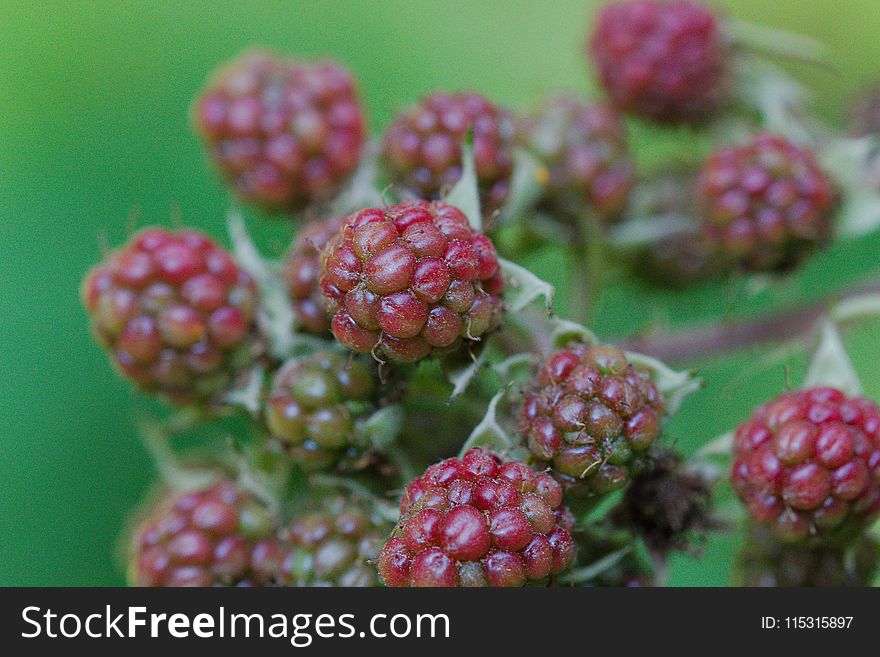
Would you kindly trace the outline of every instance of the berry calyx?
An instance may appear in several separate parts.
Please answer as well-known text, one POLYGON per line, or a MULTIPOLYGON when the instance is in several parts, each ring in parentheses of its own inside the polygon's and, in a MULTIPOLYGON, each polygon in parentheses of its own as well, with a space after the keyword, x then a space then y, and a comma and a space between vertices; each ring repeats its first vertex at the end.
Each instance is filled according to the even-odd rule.
POLYGON ((375 410, 375 401, 378 385, 375 374, 361 360, 349 358, 346 354, 330 351, 323 351, 309 356, 290 359, 275 373, 265 407, 265 420, 271 436, 293 460, 308 470, 328 469, 344 461, 354 464, 365 449, 357 423, 375 410))
POLYGON ((849 397, 835 388, 818 387, 785 393, 758 408, 750 418, 736 429, 734 440, 734 462, 731 474, 732 484, 755 523, 769 527, 780 541, 829 544, 847 542, 880 513, 880 408, 872 401, 859 397, 849 397))
POLYGON ((647 452, 660 435, 664 404, 662 396, 647 374, 633 367, 622 351, 610 345, 571 344, 555 352, 543 362, 524 395, 518 423, 518 432, 523 436, 535 461, 552 466, 553 472, 572 494, 605 494, 623 487, 647 460, 647 452))
POLYGON ((357 167, 364 140, 364 118, 351 75, 337 64, 328 61, 310 62, 284 58, 269 52, 250 52, 242 55, 217 71, 196 101, 193 116, 195 128, 205 143, 217 168, 239 196, 271 210, 295 210, 330 197, 357 167))
POLYGON ((833 229, 831 214, 835 193, 832 183, 819 166, 811 152, 775 135, 763 134, 755 137, 745 145, 720 148, 710 156, 699 176, 697 184, 697 200, 702 221, 702 230, 706 243, 724 258, 752 271, 780 271, 793 267, 830 238, 833 229))
POLYGON ((231 387, 237 375, 251 365, 259 352, 255 320, 258 293, 253 278, 207 235, 190 229, 174 232, 159 228, 149 228, 138 233, 123 247, 113 252, 84 278, 80 297, 90 317, 94 336, 107 349, 117 370, 144 390, 157 393, 176 404, 207 403, 231 387))
POLYGON ((515 127, 511 115, 478 94, 463 92, 450 94, 436 93, 429 95, 416 105, 402 111, 386 130, 383 143, 383 156, 392 179, 419 198, 434 200, 458 181, 462 173, 462 144, 469 130, 473 129, 473 147, 475 166, 484 214, 489 214, 500 207, 507 196, 513 167, 512 149, 515 127))
POLYGON ((562 488, 549 474, 536 472, 520 461, 505 461, 484 449, 472 449, 460 458, 450 458, 430 466, 425 473, 407 486, 402 499, 400 520, 391 537, 384 545, 378 560, 379 574, 386 585, 394 587, 522 586, 528 582, 542 581, 567 569, 573 560, 575 548, 571 535, 573 519, 564 506, 562 488))
POLYGON ((168 494, 162 498, 135 530, 131 546, 129 578, 132 585, 153 587, 262 585, 269 582, 254 570, 254 548, 259 542, 270 538, 277 529, 278 520, 263 502, 231 481, 222 480, 213 485, 190 492, 168 494))
POLYGON ((523 121, 520 133, 523 144, 547 169, 549 174, 545 194, 547 203, 557 210, 576 212, 585 205, 606 221, 616 219, 625 206, 634 180, 634 166, 628 152, 624 127, 613 110, 604 105, 586 103, 572 96, 560 94, 548 100, 539 112, 523 121))
POLYGON ((321 268, 321 253, 326 246, 338 233, 345 218, 333 216, 307 225, 299 232, 284 262, 283 276, 288 289, 300 330, 319 335, 326 334, 330 328, 330 319, 324 307, 323 298, 319 284, 321 268))
POLYGON ((381 361, 414 362, 432 355, 456 351, 469 341, 479 341, 499 326, 503 307, 500 295, 504 284, 494 246, 490 238, 471 228, 462 211, 444 202, 414 201, 388 207, 362 210, 348 217, 338 235, 324 250, 320 283, 327 307, 332 314, 331 330, 339 343, 357 353, 370 353, 381 361))
POLYGON ((662 1, 656 0, 627 0, 607 5, 600 10, 588 49, 600 81, 610 100, 619 110, 663 122, 700 122, 712 116, 729 96, 729 48, 716 17, 708 8, 687 0, 662 1))

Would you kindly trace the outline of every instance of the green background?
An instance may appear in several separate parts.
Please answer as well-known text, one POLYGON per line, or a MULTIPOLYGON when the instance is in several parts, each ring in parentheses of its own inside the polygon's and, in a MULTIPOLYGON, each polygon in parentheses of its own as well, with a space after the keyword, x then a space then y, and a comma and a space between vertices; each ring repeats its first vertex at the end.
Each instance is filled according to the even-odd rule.
MULTIPOLYGON (((474 88, 503 103, 522 108, 549 89, 560 87, 591 90, 581 47, 596 1, 463 1, 162 2, 45 2, 0 1, 0 419, 0 585, 100 585, 124 583, 115 555, 116 535, 155 474, 135 434, 135 420, 142 412, 160 410, 112 374, 103 352, 91 341, 76 293, 81 275, 100 257, 100 241, 123 242, 133 216, 138 224, 169 223, 172 212, 224 239, 225 192, 205 165, 188 123, 188 104, 212 67, 250 45, 266 45, 296 55, 331 54, 349 66, 359 79, 374 131, 382 128, 396 109, 434 88, 474 88)), ((677 325, 754 313, 833 290, 874 272, 880 251, 880 240, 869 238, 831 248, 796 277, 752 299, 726 284, 681 294, 658 293, 631 282, 607 292, 600 309, 597 330, 609 338, 642 328, 658 317, 677 325)), ((831 47, 837 74, 800 66, 792 69, 816 88, 818 109, 835 120, 853 91, 880 70, 880 14, 876 0, 732 0, 715 4, 738 18, 787 28, 818 37, 831 47)), ((786 360, 763 361, 769 350, 699 363, 709 386, 689 400, 670 428, 671 437, 688 450, 733 426, 756 404, 784 387, 787 365, 794 382, 803 374, 806 358, 799 350, 786 360)), ((670 581, 675 584, 724 584, 736 539, 723 536, 711 540, 701 558, 676 557, 670 581)), ((866 326, 848 336, 868 393, 880 397, 876 352, 880 334, 866 326)), ((289 240, 288 227, 258 216, 249 221, 268 253, 279 253, 289 240)), ((528 264, 562 288, 566 270, 545 252, 528 264)))

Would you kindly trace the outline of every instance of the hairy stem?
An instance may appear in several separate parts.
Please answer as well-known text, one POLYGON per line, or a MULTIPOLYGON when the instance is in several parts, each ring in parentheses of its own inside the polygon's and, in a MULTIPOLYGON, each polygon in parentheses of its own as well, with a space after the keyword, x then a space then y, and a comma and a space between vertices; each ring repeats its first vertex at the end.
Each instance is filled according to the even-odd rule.
POLYGON ((573 320, 588 326, 592 323, 593 315, 601 286, 601 278, 603 269, 602 254, 604 250, 604 234, 598 218, 594 213, 586 211, 577 216, 577 234, 570 264, 569 283, 569 315, 573 320))

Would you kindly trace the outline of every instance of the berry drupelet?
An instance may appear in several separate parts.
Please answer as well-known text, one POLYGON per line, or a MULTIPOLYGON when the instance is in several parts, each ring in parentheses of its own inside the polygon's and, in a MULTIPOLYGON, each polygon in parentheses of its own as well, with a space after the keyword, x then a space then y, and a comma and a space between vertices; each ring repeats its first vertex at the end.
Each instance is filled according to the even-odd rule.
POLYGON ((586 103, 572 96, 559 94, 549 99, 539 111, 522 122, 519 136, 522 143, 547 169, 549 174, 545 194, 545 202, 554 209, 575 213, 585 205, 606 222, 617 218, 626 204, 634 179, 634 166, 628 152, 625 130, 620 120, 612 109, 604 105, 586 103))
POLYGON ((500 294, 504 285, 492 240, 470 227, 462 211, 443 202, 414 201, 388 207, 363 210, 348 217, 338 235, 324 250, 320 283, 327 307, 332 315, 331 329, 338 342, 352 351, 372 354, 381 361, 415 362, 431 355, 455 351, 469 341, 478 341, 499 326, 503 309, 500 294))
POLYGON ((216 72, 196 102, 194 112, 195 128, 205 143, 216 166, 240 197, 271 210, 295 210, 330 197, 357 166, 364 141, 364 119, 351 75, 333 62, 307 62, 284 58, 268 52, 251 52, 244 54, 216 72))
POLYGON ((661 122, 699 122, 711 117, 729 96, 729 48, 716 16, 706 7, 687 0, 662 1, 658 0, 627 0, 605 6, 599 13, 588 49, 600 81, 611 101, 619 110, 661 122))
POLYGON ((274 375, 270 392, 265 404, 265 418, 270 434, 293 460, 308 470, 326 469, 347 462, 354 463, 367 446, 362 445, 358 422, 373 413, 378 383, 372 370, 359 359, 352 360, 344 352, 324 351, 312 355, 288 360, 274 375))
POLYGON ((570 513, 562 506, 563 494, 560 486, 549 474, 537 472, 519 461, 506 461, 483 449, 472 449, 460 458, 450 458, 430 466, 425 473, 407 486, 402 499, 400 520, 391 537, 384 545, 378 560, 379 574, 386 585, 394 587, 439 587, 472 586, 519 587, 529 582, 542 581, 569 568, 574 556, 575 546, 570 533, 573 523, 570 513))
POLYGON ((135 530, 131 547, 129 580, 132 585, 153 587, 262 585, 270 583, 255 571, 254 548, 260 541, 269 539, 277 529, 278 521, 264 503, 229 480, 222 480, 210 486, 190 492, 170 494, 162 498, 135 530))
POLYGON ((721 148, 710 156, 697 180, 697 202, 702 221, 702 230, 706 243, 722 257, 752 271, 779 271, 789 269, 830 238, 833 228, 831 215, 835 194, 831 181, 821 169, 810 151, 795 145, 780 136, 762 133, 744 145, 721 148))
POLYGON ((324 335, 330 330, 330 318, 325 309, 319 283, 321 266, 321 253, 326 246, 338 233, 345 218, 333 216, 307 225, 299 232, 284 261, 283 274, 289 293, 299 328, 304 331, 315 334, 324 335))
POLYGON ((500 207, 507 196, 513 167, 512 152, 515 128, 512 116, 478 94, 464 92, 451 94, 437 93, 429 95, 416 105, 402 111, 387 129, 384 136, 383 157, 393 181, 420 198, 433 200, 458 181, 462 173, 462 144, 471 128, 473 132, 473 148, 476 171, 484 215, 488 214, 500 207))
POLYGON ((175 404, 208 403, 232 386, 236 376, 251 364, 260 351, 255 322, 258 293, 252 277, 237 265, 231 256, 206 235, 193 230, 173 232, 158 227, 140 231, 126 245, 112 253, 85 277, 81 291, 82 301, 90 316, 94 335, 109 352, 116 369, 145 390, 159 394, 175 404))
POLYGON ((781 541, 817 544, 839 543, 848 541, 880 513, 880 410, 872 401, 859 397, 848 397, 837 389, 818 387, 784 393, 757 409, 751 417, 736 429, 734 440, 734 462, 731 475, 733 488, 745 504, 753 521, 770 528, 781 541))
POLYGON ((535 461, 550 465, 553 473, 573 495, 604 494, 623 487, 647 459, 647 452, 660 435, 664 401, 656 386, 647 375, 633 366, 622 351, 613 346, 573 343, 557 351, 543 362, 525 393, 518 423, 518 431, 524 438, 535 461))

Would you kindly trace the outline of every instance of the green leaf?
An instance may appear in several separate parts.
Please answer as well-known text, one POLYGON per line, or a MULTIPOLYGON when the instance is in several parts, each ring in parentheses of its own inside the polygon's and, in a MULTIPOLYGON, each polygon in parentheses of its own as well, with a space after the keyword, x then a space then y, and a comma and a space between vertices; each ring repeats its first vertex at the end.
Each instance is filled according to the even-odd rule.
POLYGON ((331 214, 337 216, 344 216, 365 208, 376 207, 382 207, 384 203, 382 190, 377 187, 379 157, 381 152, 381 138, 375 137, 366 145, 359 165, 346 186, 332 204, 331 214))
POLYGON ((725 31, 735 44, 754 51, 759 51, 785 59, 791 59, 814 64, 822 67, 831 68, 830 50, 825 45, 812 37, 769 26, 756 24, 733 18, 726 18, 724 22, 725 31))
POLYGON ((553 322, 554 327, 551 337, 550 343, 553 350, 565 347, 569 343, 575 341, 590 345, 599 343, 597 336, 589 329, 575 322, 554 317, 553 322))
POLYGON ((839 389, 850 395, 862 395, 862 386, 858 376, 847 353, 836 324, 827 318, 821 325, 819 342, 812 358, 804 383, 804 387, 822 386, 831 386, 839 389))
POLYGON ((854 139, 837 139, 830 142, 820 151, 819 156, 823 169, 831 176, 842 191, 842 202, 836 218, 836 235, 842 238, 860 237, 880 228, 880 185, 876 179, 880 174, 880 164, 877 157, 877 152, 880 142, 876 134, 854 139), (869 174, 872 170, 878 171, 873 177, 869 174))
POLYGON ((533 208, 543 193, 545 186, 544 181, 548 175, 546 169, 537 158, 528 151, 522 148, 514 149, 513 158, 514 166, 508 195, 501 210, 501 221, 513 221, 527 213, 533 208))
POLYGON ((227 227, 233 246, 234 254, 238 262, 254 279, 260 291, 260 297, 257 315, 258 325, 268 340, 272 354, 279 359, 284 359, 292 353, 295 342, 294 335, 295 315, 286 290, 278 270, 278 265, 263 258, 248 234, 243 217, 238 209, 230 209, 227 215, 227 227))
POLYGON ((498 422, 496 417, 497 407, 507 391, 506 387, 501 389, 490 401, 485 416, 473 430, 461 449, 460 456, 475 447, 485 447, 497 451, 505 451, 514 446, 515 442, 498 422))
POLYGON ((698 376, 696 370, 674 370, 658 359, 642 354, 634 352, 625 352, 628 359, 631 363, 646 369, 650 372, 651 378, 665 399, 665 411, 668 416, 674 415, 680 407, 682 402, 687 396, 703 387, 703 380, 698 376))
POLYGON ((521 311, 530 303, 539 298, 544 298, 548 314, 552 314, 552 306, 555 290, 552 285, 544 281, 528 270, 514 263, 503 258, 498 259, 507 284, 505 292, 505 298, 509 311, 516 313, 521 311))
POLYGON ((403 424, 404 414, 402 407, 396 404, 392 404, 376 411, 360 425, 360 431, 370 445, 380 452, 386 452, 395 442, 400 433, 403 424))
POLYGON ((445 197, 445 201, 461 210, 467 217, 472 228, 482 231, 482 219, 478 183, 473 153, 472 137, 470 133, 462 147, 462 174, 460 178, 445 197))
POLYGON ((486 352, 484 349, 478 356, 465 366, 452 371, 448 375, 448 379, 453 385, 453 390, 450 396, 450 403, 467 389, 476 374, 486 361, 486 352))

